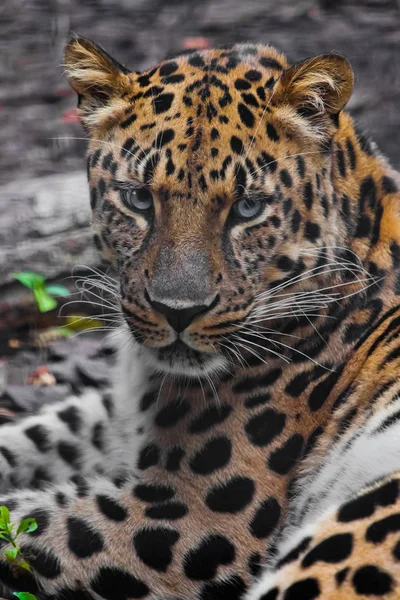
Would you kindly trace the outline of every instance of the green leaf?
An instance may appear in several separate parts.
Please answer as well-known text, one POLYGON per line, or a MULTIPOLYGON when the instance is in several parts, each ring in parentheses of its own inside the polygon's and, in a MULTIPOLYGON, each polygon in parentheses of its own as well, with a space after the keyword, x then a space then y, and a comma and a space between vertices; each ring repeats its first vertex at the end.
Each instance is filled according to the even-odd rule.
POLYGON ((21 600, 37 600, 35 595, 32 594, 27 592, 14 592, 13 595, 14 595, 21 600))
POLYGON ((44 280, 45 282, 45 277, 32 272, 22 272, 18 273, 12 273, 12 277, 17 280, 28 288, 32 289, 36 286, 43 286, 44 280))
POLYGON ((38 526, 36 520, 33 518, 27 518, 23 520, 22 520, 18 527, 17 531, 17 535, 24 532, 29 533, 33 532, 33 531, 37 530, 38 526))
POLYGON ((68 289, 64 286, 60 285, 49 285, 45 286, 45 291, 49 294, 55 296, 62 297, 66 297, 70 295, 70 293, 68 289))
POLYGON ((77 331, 81 331, 89 329, 101 327, 103 326, 103 322, 97 319, 84 315, 76 314, 78 315, 68 315, 66 319, 66 326, 72 330, 77 331))
POLYGON ((17 567, 25 570, 29 572, 32 572, 31 566, 29 564, 26 560, 22 560, 16 564, 17 567))
POLYGON ((40 312, 47 312, 52 310, 56 308, 57 304, 56 300, 50 296, 45 292, 44 288, 34 288, 33 291, 40 312))
POLYGON ((0 532, 0 539, 4 539, 4 540, 8 541, 10 540, 10 536, 6 533, 4 533, 0 532))
POLYGON ((13 547, 5 551, 4 554, 9 561, 14 562, 18 555, 20 551, 19 547, 13 547))
POLYGON ((10 514, 8 508, 5 506, 0 506, 0 513, 1 519, 4 525, 7 526, 10 524, 10 514))

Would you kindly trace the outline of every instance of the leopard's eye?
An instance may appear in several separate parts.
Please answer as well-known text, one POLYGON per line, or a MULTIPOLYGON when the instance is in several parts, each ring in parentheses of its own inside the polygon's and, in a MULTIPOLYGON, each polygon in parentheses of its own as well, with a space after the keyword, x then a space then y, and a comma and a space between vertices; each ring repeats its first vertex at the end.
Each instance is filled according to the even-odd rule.
POLYGON ((257 198, 248 197, 239 200, 233 204, 233 210, 236 216, 242 219, 248 219, 253 218, 259 215, 262 210, 264 205, 261 199, 257 198))
POLYGON ((124 203, 129 209, 139 211, 147 211, 152 208, 153 204, 153 198, 151 192, 147 188, 143 187, 144 188, 128 188, 122 190, 122 198, 124 203))

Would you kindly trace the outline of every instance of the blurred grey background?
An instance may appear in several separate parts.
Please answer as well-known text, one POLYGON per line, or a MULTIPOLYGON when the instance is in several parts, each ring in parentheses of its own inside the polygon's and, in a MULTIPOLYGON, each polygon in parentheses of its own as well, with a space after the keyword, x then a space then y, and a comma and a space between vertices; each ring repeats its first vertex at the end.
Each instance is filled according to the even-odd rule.
POLYGON ((319 53, 333 51, 345 54, 352 62, 356 75, 356 88, 349 106, 363 133, 371 136, 396 167, 400 168, 400 0, 0 0, 0 338, 25 321, 28 310, 23 289, 11 278, 14 271, 36 271, 57 282, 69 276, 74 265, 100 266, 100 261, 91 244, 90 219, 85 176, 85 134, 77 122, 75 112, 76 100, 63 75, 63 47, 71 31, 94 39, 119 60, 133 70, 145 69, 168 55, 189 47, 202 47, 248 41, 274 44, 294 61, 319 53))

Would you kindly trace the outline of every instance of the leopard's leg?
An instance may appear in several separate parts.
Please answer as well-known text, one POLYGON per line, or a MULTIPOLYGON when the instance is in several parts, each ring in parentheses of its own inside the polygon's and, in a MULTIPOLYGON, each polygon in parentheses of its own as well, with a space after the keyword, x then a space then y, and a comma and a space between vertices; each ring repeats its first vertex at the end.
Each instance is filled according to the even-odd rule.
POLYGON ((113 478, 117 478, 134 467, 137 453, 137 448, 140 443, 141 421, 137 408, 138 399, 145 386, 143 368, 135 363, 135 355, 132 350, 129 355, 133 363, 128 372, 131 379, 126 387, 130 392, 124 394, 120 386, 121 375, 118 369, 115 376, 117 381, 112 392, 87 389, 79 396, 70 396, 66 400, 47 406, 37 414, 22 419, 15 423, 0 426, 0 490, 4 492, 12 488, 40 488, 49 483, 59 483, 77 475, 84 476, 106 475, 113 478))
POLYGON ((400 598, 400 497, 399 493, 400 471, 367 489, 347 503, 332 508, 315 522, 307 524, 286 541, 278 557, 275 567, 266 571, 257 584, 252 587, 245 600, 293 600, 298 598, 333 600, 354 600, 366 597, 400 598))
POLYGON ((239 516, 231 515, 228 532, 226 518, 219 519, 204 506, 203 485, 192 486, 189 481, 181 482, 182 474, 172 474, 169 480, 165 473, 154 468, 152 477, 145 483, 135 478, 118 489, 111 481, 104 478, 91 481, 82 491, 69 484, 65 484, 52 490, 27 492, 7 498, 1 498, 0 502, 11 506, 11 518, 13 522, 32 515, 36 517, 39 527, 33 534, 21 534, 20 541, 22 552, 31 565, 34 576, 24 575, 20 578, 0 555, 0 582, 13 590, 33 591, 39 600, 69 598, 77 600, 88 598, 119 600, 135 598, 219 598, 218 593, 232 600, 240 600, 250 580, 242 559, 248 549, 236 546, 229 538, 233 530, 240 535, 246 536, 246 525, 239 516), (183 492, 177 492, 180 484, 183 492))

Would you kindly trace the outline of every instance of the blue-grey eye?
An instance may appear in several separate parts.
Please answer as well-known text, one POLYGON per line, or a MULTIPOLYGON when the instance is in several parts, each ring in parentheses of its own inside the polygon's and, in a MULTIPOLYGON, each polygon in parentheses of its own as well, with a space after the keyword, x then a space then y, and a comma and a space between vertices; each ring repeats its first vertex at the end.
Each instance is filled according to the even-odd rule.
POLYGON ((244 219, 248 219, 253 218, 259 215, 263 208, 263 203, 261 199, 249 197, 237 201, 233 206, 233 210, 237 217, 244 219))
POLYGON ((129 188, 122 190, 122 196, 124 204, 131 210, 142 211, 148 211, 153 205, 153 198, 151 193, 148 189, 143 187, 144 188, 129 188))

